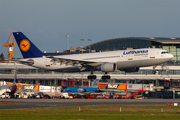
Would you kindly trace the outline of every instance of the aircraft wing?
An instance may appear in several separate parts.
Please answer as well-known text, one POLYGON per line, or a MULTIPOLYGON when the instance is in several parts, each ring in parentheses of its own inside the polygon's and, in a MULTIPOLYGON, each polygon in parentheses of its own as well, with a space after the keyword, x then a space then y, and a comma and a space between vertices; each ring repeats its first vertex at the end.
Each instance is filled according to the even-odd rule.
POLYGON ((57 62, 63 64, 77 66, 78 65, 82 65, 78 68, 81 69, 83 72, 83 68, 86 66, 92 66, 93 67, 101 64, 103 63, 98 62, 90 61, 74 59, 62 58, 51 56, 46 57, 48 58, 52 58, 51 62, 52 61, 53 62, 57 62))

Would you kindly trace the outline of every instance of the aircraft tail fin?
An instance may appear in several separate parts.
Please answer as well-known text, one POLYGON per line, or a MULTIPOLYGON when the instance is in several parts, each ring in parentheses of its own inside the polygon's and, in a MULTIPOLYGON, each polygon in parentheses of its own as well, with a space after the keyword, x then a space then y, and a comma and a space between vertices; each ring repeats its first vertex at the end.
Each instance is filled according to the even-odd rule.
POLYGON ((34 58, 38 57, 47 56, 47 55, 40 51, 27 37, 21 32, 13 32, 13 34, 17 43, 22 54, 23 58, 34 58))
POLYGON ((99 83, 99 79, 95 79, 93 82, 93 83, 91 87, 97 87, 98 83, 99 83))

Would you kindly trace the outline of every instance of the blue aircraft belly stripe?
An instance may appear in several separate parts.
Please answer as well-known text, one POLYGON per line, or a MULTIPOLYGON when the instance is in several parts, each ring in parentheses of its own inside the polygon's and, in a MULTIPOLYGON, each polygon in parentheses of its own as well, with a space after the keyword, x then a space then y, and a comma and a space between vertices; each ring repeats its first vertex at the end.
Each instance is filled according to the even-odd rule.
POLYGON ((78 88, 67 88, 63 91, 66 92, 78 92, 79 89, 83 89, 87 91, 85 92, 90 92, 99 90, 97 88, 89 87, 82 87, 78 88))

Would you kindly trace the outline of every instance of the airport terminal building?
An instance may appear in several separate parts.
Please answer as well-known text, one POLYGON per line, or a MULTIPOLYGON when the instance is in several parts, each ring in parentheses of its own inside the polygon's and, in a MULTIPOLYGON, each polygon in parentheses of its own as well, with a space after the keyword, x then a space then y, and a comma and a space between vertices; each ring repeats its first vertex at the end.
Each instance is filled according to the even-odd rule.
MULTIPOLYGON (((157 37, 159 38, 154 37, 150 38, 138 37, 129 37, 127 38, 119 38, 107 40, 100 42, 92 44, 83 48, 83 53, 75 51, 75 53, 83 54, 84 52, 97 51, 95 52, 106 51, 123 50, 127 49, 152 48, 159 48, 167 50, 170 53, 174 55, 174 58, 166 64, 160 65, 156 68, 157 72, 156 74, 152 74, 153 67, 148 67, 140 68, 139 72, 126 73, 123 71, 118 71, 110 73, 111 77, 111 80, 101 80, 101 82, 116 83, 126 83, 126 81, 133 84, 153 84, 155 88, 155 92, 149 96, 155 97, 159 97, 153 94, 157 93, 164 95, 164 93, 171 95, 174 90, 177 96, 180 96, 180 38, 163 38, 157 37)), ((40 83, 41 85, 60 86, 64 88, 69 87, 73 87, 90 86, 91 80, 87 80, 87 76, 89 75, 89 72, 74 73, 68 74, 70 73, 62 73, 40 69, 16 63, 9 63, 2 61, 0 64, 0 81, 12 82, 14 78, 14 70, 12 69, 18 68, 18 75, 17 73, 18 82, 22 83, 35 84, 40 83)), ((74 53, 45 53, 49 55, 75 54, 74 53)), ((93 73, 97 75, 97 78, 101 78, 103 72, 98 71, 93 73)), ((173 96, 169 96, 170 98, 173 96)))

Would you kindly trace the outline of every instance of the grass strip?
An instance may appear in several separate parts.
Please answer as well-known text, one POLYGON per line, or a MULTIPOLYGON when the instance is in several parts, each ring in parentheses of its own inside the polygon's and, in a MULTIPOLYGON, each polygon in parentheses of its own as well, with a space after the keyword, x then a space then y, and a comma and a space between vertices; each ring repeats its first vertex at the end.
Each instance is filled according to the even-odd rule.
POLYGON ((180 119, 180 106, 152 106, 137 106, 131 105, 133 106, 111 105, 95 105, 93 106, 82 106, 65 107, 61 107, 41 108, 19 109, 13 110, 0 110, 0 116, 1 120, 12 120, 10 119, 17 120, 25 119, 27 120, 37 119, 39 120, 44 119, 57 120, 55 119, 72 120, 95 120, 93 119, 114 120, 118 119, 125 120, 133 120, 137 119, 146 120, 167 120, 172 119, 176 120, 180 119), (79 107, 80 107, 80 111, 79 112, 79 107), (121 108, 121 113, 120 110, 120 106, 121 108), (163 111, 162 113, 162 109, 163 107, 163 111))

